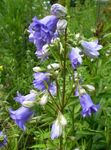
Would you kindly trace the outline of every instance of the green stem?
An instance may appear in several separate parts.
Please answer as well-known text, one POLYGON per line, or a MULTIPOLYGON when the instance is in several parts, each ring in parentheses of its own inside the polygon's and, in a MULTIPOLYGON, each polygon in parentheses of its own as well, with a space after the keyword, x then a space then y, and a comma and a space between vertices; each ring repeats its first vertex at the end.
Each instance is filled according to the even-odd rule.
POLYGON ((66 59, 67 45, 67 29, 66 27, 65 34, 65 38, 64 51, 64 58, 63 71, 63 85, 62 98, 62 107, 61 111, 63 111, 65 99, 65 95, 66 83, 66 59))
POLYGON ((63 139, 61 135, 60 140, 60 150, 63 150, 63 139))

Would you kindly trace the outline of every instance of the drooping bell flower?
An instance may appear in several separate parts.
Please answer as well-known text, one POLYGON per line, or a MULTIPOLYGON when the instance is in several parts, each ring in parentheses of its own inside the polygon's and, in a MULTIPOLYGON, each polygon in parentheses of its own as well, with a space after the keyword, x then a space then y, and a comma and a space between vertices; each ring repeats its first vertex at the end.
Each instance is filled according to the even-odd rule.
POLYGON ((17 96, 13 99, 16 101, 20 103, 21 104, 23 104, 24 101, 34 101, 36 97, 37 94, 36 91, 32 90, 29 92, 31 93, 24 96, 22 95, 18 92, 17 91, 17 96))
POLYGON ((30 25, 28 31, 30 33, 29 37, 29 41, 34 43, 37 49, 37 51, 41 51, 43 46, 46 44, 50 44, 52 39, 53 39, 55 31, 56 31, 56 27, 58 19, 56 16, 52 15, 48 16, 47 16, 42 19, 38 20, 35 16, 33 19, 33 21, 30 25))
POLYGON ((57 24, 57 31, 59 35, 64 35, 65 34, 65 30, 67 26, 67 21, 64 19, 59 19, 59 20, 57 24))
POLYGON ((46 89, 45 83, 48 84, 49 80, 49 74, 48 73, 38 72, 36 73, 34 73, 34 79, 33 84, 36 89, 37 87, 37 89, 42 91, 46 89))
POLYGON ((53 141, 56 137, 57 138, 62 135, 64 125, 65 127, 67 123, 67 121, 61 112, 59 112, 58 115, 57 119, 55 120, 52 126, 51 133, 51 138, 53 141))
POLYGON ((81 49, 80 51, 80 49, 76 47, 77 48, 72 48, 71 52, 69 54, 69 58, 71 62, 73 69, 77 69, 75 68, 80 65, 81 63, 82 65, 82 58, 80 54, 81 49))
POLYGON ((4 135, 2 131, 0 131, 0 148, 1 148, 5 146, 6 146, 7 142, 7 136, 5 134, 4 135))
POLYGON ((82 41, 81 45, 82 45, 84 53, 91 58, 97 58, 99 55, 99 50, 102 49, 103 46, 98 44, 98 40, 94 40, 96 41, 86 42, 88 41, 82 41))
POLYGON ((18 109, 17 110, 9 109, 10 116, 19 127, 24 131, 26 130, 25 124, 28 120, 29 121, 33 114, 33 112, 30 108, 22 107, 24 106, 21 107, 18 109))
POLYGON ((93 104, 93 103, 90 96, 86 93, 83 93, 83 94, 79 96, 80 102, 80 104, 82 108, 82 115, 83 117, 92 116, 90 115, 94 112, 97 112, 99 108, 99 105, 97 105, 93 104))
POLYGON ((55 3, 57 4, 53 4, 51 8, 51 12, 50 10, 51 15, 54 15, 58 17, 58 18, 62 18, 66 16, 67 14, 67 9, 63 6, 59 4, 55 3))

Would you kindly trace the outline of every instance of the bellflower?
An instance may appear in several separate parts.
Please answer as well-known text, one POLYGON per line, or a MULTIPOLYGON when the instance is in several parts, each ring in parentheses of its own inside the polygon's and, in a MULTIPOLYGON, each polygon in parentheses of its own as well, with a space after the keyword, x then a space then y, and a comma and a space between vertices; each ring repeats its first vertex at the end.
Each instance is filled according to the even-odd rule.
POLYGON ((83 117, 90 116, 91 116, 92 111, 93 112, 97 112, 99 108, 99 105, 97 105, 93 104, 93 103, 90 97, 87 93, 83 93, 79 98, 80 99, 80 103, 82 107, 82 115, 83 117))
POLYGON ((80 53, 80 49, 76 47, 77 48, 72 48, 71 52, 69 54, 69 58, 71 62, 73 68, 76 69, 76 67, 80 65, 81 63, 82 65, 82 59, 80 54, 78 53, 80 53))
POLYGON ((54 96, 57 94, 57 88, 55 83, 50 83, 49 87, 48 88, 51 94, 54 96))
POLYGON ((33 83, 34 87, 38 89, 38 90, 42 90, 42 91, 46 89, 45 82, 48 84, 49 80, 49 76, 48 73, 38 72, 36 73, 34 73, 34 79, 33 83))
POLYGON ((37 93, 33 91, 30 91, 30 94, 24 96, 22 95, 18 92, 17 91, 17 96, 13 99, 16 101, 22 104, 23 104, 24 101, 34 101, 36 97, 37 93))
POLYGON ((0 131, 0 148, 4 147, 7 143, 7 136, 2 133, 4 132, 0 131))
POLYGON ((59 19, 58 23, 57 24, 57 30, 58 34, 61 34, 59 35, 64 34, 65 34, 65 30, 67 26, 67 21, 64 19, 59 19))
POLYGON ((29 37, 29 41, 34 43, 38 51, 42 50, 42 47, 46 44, 50 44, 56 30, 56 27, 58 19, 56 16, 52 15, 48 16, 47 16, 42 19, 38 20, 35 16, 33 19, 33 21, 30 25, 28 31, 30 33, 29 37))
POLYGON ((67 9, 63 6, 59 4, 53 4, 51 8, 50 14, 51 13, 53 15, 57 16, 58 18, 65 17, 67 14, 67 9))
POLYGON ((21 129, 25 131, 26 130, 25 123, 30 119, 33 114, 33 111, 31 109, 21 106, 23 107, 18 108, 20 109, 15 110, 9 109, 10 116, 14 121, 21 129))
POLYGON ((103 46, 98 44, 98 40, 94 40, 96 41, 86 42, 88 41, 83 41, 81 44, 84 50, 84 53, 88 56, 92 58, 95 58, 99 56, 99 52, 97 52, 101 49, 102 49, 103 46))
POLYGON ((52 140, 59 137, 60 135, 61 137, 63 130, 62 132, 63 127, 67 124, 67 122, 65 118, 62 114, 63 113, 59 112, 58 115, 57 119, 55 120, 52 126, 51 133, 51 138, 52 140))
POLYGON ((38 49, 35 53, 39 60, 40 58, 42 62, 43 61, 48 58, 48 53, 49 49, 48 48, 48 44, 46 44, 41 48, 43 49, 39 51, 38 49))
POLYGON ((62 126, 58 120, 55 120, 55 121, 52 126, 51 134, 51 138, 53 141, 56 137, 57 138, 62 135, 62 126))

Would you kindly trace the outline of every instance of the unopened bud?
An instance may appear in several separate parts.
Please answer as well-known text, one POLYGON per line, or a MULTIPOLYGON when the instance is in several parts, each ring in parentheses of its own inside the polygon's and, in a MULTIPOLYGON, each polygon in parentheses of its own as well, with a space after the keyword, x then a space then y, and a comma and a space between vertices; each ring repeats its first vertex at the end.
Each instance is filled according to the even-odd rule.
POLYGON ((48 64, 47 69, 51 70, 49 69, 54 69, 55 70, 59 68, 61 66, 57 63, 54 63, 49 65, 48 64))
POLYGON ((21 104, 25 107, 26 107, 30 108, 34 106, 35 102, 33 101, 25 101, 21 104))
POLYGON ((59 120, 62 126, 68 125, 67 124, 67 120, 66 119, 61 112, 59 112, 58 117, 59 120))
POLYGON ((45 105, 47 103, 48 99, 48 94, 47 93, 45 94, 41 97, 39 104, 40 102, 40 105, 45 105))
POLYGON ((39 72, 43 70, 41 68, 37 66, 38 67, 34 67, 33 70, 35 72, 39 72))
POLYGON ((89 92, 90 90, 90 92, 95 90, 95 87, 91 85, 88 84, 83 86, 86 87, 89 92))
POLYGON ((53 15, 57 16, 58 18, 65 17, 67 13, 67 9, 63 6, 59 4, 53 4, 51 8, 50 14, 51 13, 53 15))
POLYGON ((57 26, 57 30, 59 34, 64 34, 65 32, 65 30, 67 26, 67 21, 64 19, 62 19, 58 21, 57 26))

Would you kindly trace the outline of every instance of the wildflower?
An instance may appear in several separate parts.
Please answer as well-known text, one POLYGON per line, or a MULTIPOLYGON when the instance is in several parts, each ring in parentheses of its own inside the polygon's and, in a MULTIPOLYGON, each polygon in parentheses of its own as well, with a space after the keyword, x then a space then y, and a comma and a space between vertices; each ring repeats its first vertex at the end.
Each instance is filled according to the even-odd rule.
POLYGON ((40 58, 42 62, 43 61, 48 58, 48 50, 49 52, 48 44, 45 44, 42 48, 42 50, 38 51, 38 49, 35 53, 39 60, 40 58))
POLYGON ((9 110, 10 116, 14 121, 21 129, 25 131, 26 130, 25 123, 30 119, 33 114, 33 111, 30 109, 22 106, 21 108, 20 106, 20 108, 16 110, 12 110, 11 107, 9 110))
POLYGON ((59 18, 65 17, 67 14, 67 9, 63 6, 59 4, 53 4, 51 8, 50 14, 51 13, 53 15, 57 16, 59 18))
POLYGON ((58 23, 57 24, 57 30, 58 34, 61 34, 59 35, 64 34, 65 34, 65 30, 67 26, 67 21, 64 19, 59 19, 58 23))
POLYGON ((7 143, 7 136, 2 133, 4 132, 0 131, 0 148, 4 147, 7 143))
POLYGON ((80 54, 78 53, 80 53, 80 49, 76 47, 77 48, 72 48, 71 52, 69 53, 69 57, 73 68, 76 69, 76 67, 80 65, 81 63, 82 65, 82 59, 80 54))
POLYGON ((99 52, 97 52, 101 49, 102 49, 103 46, 98 44, 98 40, 94 40, 96 41, 86 42, 88 41, 84 41, 80 44, 82 45, 84 49, 84 53, 88 56, 92 58, 98 57, 99 56, 99 52))
POLYGON ((80 99, 80 103, 82 107, 82 115, 83 117, 90 116, 91 116, 92 111, 93 112, 97 112, 99 108, 99 105, 97 105, 93 104, 93 103, 90 97, 87 93, 83 93, 79 98, 80 99))
POLYGON ((51 134, 51 138, 52 140, 56 138, 57 138, 62 135, 62 126, 59 121, 60 120, 55 120, 55 121, 52 126, 51 134))
POLYGON ((36 95, 37 95, 36 91, 33 90, 33 92, 31 89, 30 94, 23 96, 18 92, 17 91, 17 96, 13 99, 16 101, 22 104, 23 104, 24 101, 34 101, 36 99, 36 95))
POLYGON ((49 77, 48 73, 38 72, 36 73, 34 73, 34 79, 33 83, 34 87, 38 89, 38 90, 42 90, 42 91, 46 89, 45 83, 49 84, 48 83, 49 81, 49 77))
POLYGON ((51 138, 52 140, 59 137, 60 135, 61 137, 63 130, 62 132, 63 127, 67 124, 67 122, 65 118, 62 114, 63 113, 59 112, 58 115, 57 119, 55 120, 52 126, 51 133, 51 138))
POLYGON ((51 95, 55 96, 57 93, 57 88, 55 83, 50 83, 50 84, 48 88, 51 94, 51 95))
POLYGON ((50 44, 53 37, 54 37, 54 32, 55 34, 57 22, 58 20, 56 16, 50 15, 51 16, 47 16, 42 19, 38 20, 35 16, 33 19, 33 22, 30 24, 28 32, 30 33, 29 37, 29 41, 34 43, 38 51, 41 51, 43 46, 46 44, 50 44))

